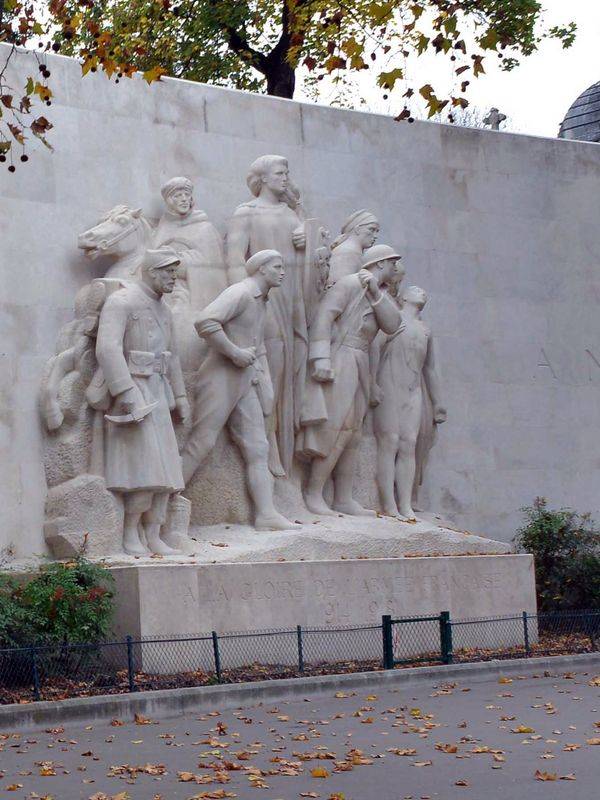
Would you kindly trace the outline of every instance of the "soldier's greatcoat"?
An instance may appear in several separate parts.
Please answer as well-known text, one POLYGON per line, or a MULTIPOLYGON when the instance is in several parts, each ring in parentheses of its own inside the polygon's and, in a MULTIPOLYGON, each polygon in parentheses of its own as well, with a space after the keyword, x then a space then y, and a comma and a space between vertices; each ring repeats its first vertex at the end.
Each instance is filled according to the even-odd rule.
MULTIPOLYGON (((104 454, 106 487, 121 492, 145 490, 174 492, 184 488, 180 459, 171 414, 176 398, 185 396, 185 387, 173 339, 171 312, 164 299, 143 283, 132 283, 108 297, 101 311, 97 340, 96 355, 109 391, 113 398, 135 385, 140 391, 147 405, 158 400, 158 406, 141 421, 120 425, 105 421, 104 454)), ((121 415, 123 411, 109 410, 109 414, 121 415)))

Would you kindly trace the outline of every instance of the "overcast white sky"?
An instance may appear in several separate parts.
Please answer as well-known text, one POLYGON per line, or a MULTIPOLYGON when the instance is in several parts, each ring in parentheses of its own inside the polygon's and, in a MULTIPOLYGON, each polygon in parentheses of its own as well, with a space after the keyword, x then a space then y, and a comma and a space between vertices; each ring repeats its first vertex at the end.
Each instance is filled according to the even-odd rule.
MULTIPOLYGON (((545 0, 545 21, 548 26, 576 21, 578 25, 577 39, 572 47, 565 51, 556 41, 545 42, 537 53, 523 60, 520 67, 509 73, 500 71, 493 56, 486 59, 486 75, 472 82, 468 95, 471 105, 486 111, 492 106, 496 106, 510 118, 510 130, 541 136, 556 137, 560 123, 571 104, 582 91, 600 79, 600 2, 596 0, 545 0)), ((426 80, 438 87, 452 75, 449 62, 439 57, 413 59, 409 66, 412 79, 418 87, 426 80)), ((366 110, 396 114, 402 107, 401 90, 386 101, 382 100, 380 91, 372 87, 373 76, 365 74, 362 92, 366 101, 366 110)), ((300 92, 296 99, 303 99, 300 92)))
POLYGON ((525 133, 547 136, 557 136, 558 127, 570 105, 583 90, 600 79, 600 4, 595 0, 545 0, 548 22, 552 24, 573 20, 578 23, 578 36, 573 46, 565 51, 557 42, 546 42, 537 53, 522 62, 521 66, 511 73, 504 73, 495 67, 485 78, 472 84, 471 99, 476 105, 485 107, 495 105, 511 117, 513 129, 525 133))

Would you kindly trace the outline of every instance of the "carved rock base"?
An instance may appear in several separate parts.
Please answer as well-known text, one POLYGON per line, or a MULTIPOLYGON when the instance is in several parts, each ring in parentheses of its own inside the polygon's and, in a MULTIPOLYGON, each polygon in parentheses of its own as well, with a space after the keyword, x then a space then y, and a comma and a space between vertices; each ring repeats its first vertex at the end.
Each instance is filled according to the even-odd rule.
MULTIPOLYGON (((325 561, 171 565, 167 563, 113 567, 117 590, 116 634, 165 638, 210 632, 245 631, 268 628, 289 630, 289 635, 243 639, 243 647, 234 640, 224 640, 221 646, 222 669, 257 663, 297 663, 296 625, 321 628, 380 623, 383 613, 399 617, 435 615, 447 609, 455 619, 477 616, 512 615, 536 611, 533 560, 530 555, 495 555, 487 556, 325 561)), ((139 666, 147 671, 164 673, 193 668, 214 669, 211 642, 187 643, 178 646, 138 645, 135 651, 139 666)), ((381 630, 345 632, 328 636, 327 657, 346 659, 381 658, 381 630)), ((460 626, 455 637, 454 648, 483 644, 487 647, 516 644, 523 628, 518 625, 482 633, 481 626, 460 626)), ((404 657, 423 652, 423 648, 439 652, 439 624, 407 624, 404 657)), ((304 638, 304 662, 320 660, 325 656, 323 635, 306 634, 304 638)), ((530 636, 535 639, 533 623, 530 636)))
POLYGON ((46 503, 44 531, 45 539, 55 558, 68 558, 83 552, 88 558, 98 558, 119 552, 122 548, 123 513, 121 505, 112 493, 105 488, 104 480, 97 475, 84 474, 51 488, 48 493, 46 503))

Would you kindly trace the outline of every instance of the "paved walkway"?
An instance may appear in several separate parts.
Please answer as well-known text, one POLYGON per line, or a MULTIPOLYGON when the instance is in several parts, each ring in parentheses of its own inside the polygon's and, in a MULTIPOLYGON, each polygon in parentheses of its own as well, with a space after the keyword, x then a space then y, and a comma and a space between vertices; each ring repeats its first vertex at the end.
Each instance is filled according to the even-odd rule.
POLYGON ((30 734, 2 734, 0 741, 0 798, 19 798, 151 800, 208 800, 235 797, 245 800, 295 800, 302 797, 329 800, 411 800, 469 798, 473 800, 592 800, 600 795, 600 685, 593 685, 594 673, 557 677, 519 679, 390 689, 374 694, 342 692, 286 703, 182 717, 169 721, 121 720, 86 727, 76 725, 30 734))

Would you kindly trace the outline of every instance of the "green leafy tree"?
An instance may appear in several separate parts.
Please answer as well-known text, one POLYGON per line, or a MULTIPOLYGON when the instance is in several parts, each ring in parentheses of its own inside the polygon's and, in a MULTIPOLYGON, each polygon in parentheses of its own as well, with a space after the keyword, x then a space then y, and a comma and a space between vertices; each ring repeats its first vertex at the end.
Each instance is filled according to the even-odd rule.
MULTIPOLYGON (((366 70, 385 96, 399 86, 404 90, 397 119, 411 119, 411 99, 418 96, 425 101, 429 116, 467 107, 468 84, 485 73, 486 57, 495 56, 507 71, 517 66, 520 58, 536 51, 545 38, 559 39, 566 48, 575 40, 575 23, 544 29, 542 5, 536 0, 50 0, 43 23, 33 6, 22 0, 2 0, 4 12, 0 26, 0 41, 23 45, 37 39, 43 52, 50 49, 80 58, 84 73, 100 71, 117 81, 141 71, 148 83, 167 75, 292 98, 301 67, 308 86, 314 87, 326 77, 341 87, 366 70), (430 81, 414 84, 407 79, 407 58, 434 53, 451 65, 455 83, 451 93, 439 94, 430 81)), ((46 118, 37 118, 37 132, 23 116, 22 102, 29 111, 32 98, 51 103, 46 64, 39 63, 41 76, 33 75, 19 98, 14 91, 8 104, 0 73, 0 100, 15 117, 10 128, 0 120, 0 146, 5 157, 15 142, 22 147, 27 128, 43 137, 50 124, 46 118)))
POLYGON ((515 543, 523 551, 534 555, 539 610, 545 612, 574 609, 600 609, 600 534, 588 515, 580 515, 568 509, 550 510, 544 498, 537 498, 532 507, 525 508, 526 523, 516 534, 515 543))

